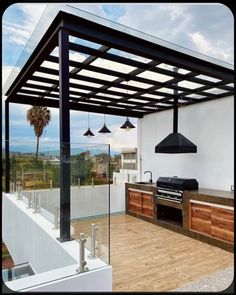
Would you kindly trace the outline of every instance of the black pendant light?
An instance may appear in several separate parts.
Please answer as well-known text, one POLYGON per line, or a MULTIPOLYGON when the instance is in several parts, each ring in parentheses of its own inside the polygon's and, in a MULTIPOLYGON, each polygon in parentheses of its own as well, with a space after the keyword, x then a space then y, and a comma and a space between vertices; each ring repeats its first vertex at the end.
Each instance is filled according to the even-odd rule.
MULTIPOLYGON (((105 113, 104 115, 104 125, 103 126, 98 132, 102 134, 111 133, 111 131, 107 128, 105 120, 105 113)), ((105 99, 106 97, 106 92, 105 94, 105 99)))
POLYGON ((102 134, 111 133, 111 132, 107 127, 105 121, 105 113, 104 115, 104 125, 103 126, 98 132, 102 134))
POLYGON ((94 135, 90 129, 89 124, 90 126, 89 121, 89 112, 88 114, 88 129, 83 135, 83 136, 87 136, 89 138, 93 136, 94 136, 94 135))
POLYGON ((127 116, 125 123, 119 128, 124 129, 127 131, 131 130, 132 129, 136 127, 130 122, 128 117, 127 116))
MULTIPOLYGON (((120 128, 126 130, 126 131, 130 131, 132 129, 136 127, 129 121, 128 115, 125 122, 120 128)), ((127 89, 127 95, 128 93, 128 87, 127 89)), ((128 80, 127 82, 127 87, 128 85, 128 80)))

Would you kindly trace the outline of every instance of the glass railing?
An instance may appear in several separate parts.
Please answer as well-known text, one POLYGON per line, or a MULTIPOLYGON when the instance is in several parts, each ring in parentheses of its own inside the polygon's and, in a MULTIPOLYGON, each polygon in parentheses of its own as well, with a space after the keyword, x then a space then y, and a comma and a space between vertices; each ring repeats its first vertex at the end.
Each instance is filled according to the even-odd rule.
MULTIPOLYGON (((36 144, 32 142, 22 143, 10 140, 9 144, 10 154, 10 193, 4 196, 3 233, 3 239, 13 261, 13 267, 23 262, 29 263, 36 275, 62 267, 76 265, 73 270, 75 274, 96 269, 109 265, 109 228, 110 180, 110 150, 109 145, 100 145, 96 144, 86 145, 71 143, 68 157, 60 156, 60 144, 56 143, 40 141, 38 152, 36 154, 36 144), (68 216, 70 220, 70 234, 73 251, 68 251, 68 248, 64 247, 65 243, 57 241, 61 236, 61 224, 60 220, 63 204, 62 195, 64 190, 61 186, 60 170, 69 168, 69 175, 65 174, 62 179, 69 178, 70 206, 70 212, 68 216), (57 251, 48 250, 49 243, 56 244, 57 251), (8 232, 15 226, 14 232, 17 231, 15 238, 8 232), (49 266, 48 259, 56 261, 49 266), (81 253, 81 246, 85 248, 81 253), (23 251, 19 255, 19 248, 23 251), (81 264, 81 259, 86 262, 81 264), (37 252, 39 257, 35 257, 37 252)), ((4 279, 13 272, 8 270, 4 270, 4 279)), ((3 183, 6 176, 4 171, 3 176, 3 183)), ((63 143, 63 148, 69 144, 63 143)), ((3 152, 3 160, 5 164, 5 157, 3 152)))

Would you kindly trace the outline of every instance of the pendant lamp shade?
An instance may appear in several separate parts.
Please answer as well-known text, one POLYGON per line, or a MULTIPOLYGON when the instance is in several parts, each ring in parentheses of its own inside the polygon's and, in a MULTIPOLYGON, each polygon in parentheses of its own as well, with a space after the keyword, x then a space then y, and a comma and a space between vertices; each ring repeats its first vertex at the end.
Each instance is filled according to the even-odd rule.
POLYGON ((88 138, 94 136, 93 132, 91 131, 89 125, 90 125, 89 122, 89 112, 88 114, 88 127, 87 131, 83 134, 83 136, 87 136, 88 138))
POLYGON ((88 130, 82 135, 89 137, 94 136, 94 135, 90 129, 89 127, 88 130))
POLYGON ((111 132, 107 127, 105 123, 102 128, 97 132, 102 133, 111 133, 111 132))
POLYGON ((103 126, 98 132, 102 134, 111 133, 111 132, 107 127, 105 121, 105 113, 104 115, 104 125, 103 126))
POLYGON ((124 129, 127 131, 130 131, 128 130, 132 129, 136 127, 130 122, 128 117, 127 116, 125 123, 119 128, 124 129))
MULTIPOLYGON (((128 115, 125 122, 120 128, 125 130, 128 131, 136 127, 129 121, 128 115)), ((128 94, 128 86, 127 88, 127 96, 128 94)), ((127 82, 127 87, 128 85, 128 80, 127 82)))

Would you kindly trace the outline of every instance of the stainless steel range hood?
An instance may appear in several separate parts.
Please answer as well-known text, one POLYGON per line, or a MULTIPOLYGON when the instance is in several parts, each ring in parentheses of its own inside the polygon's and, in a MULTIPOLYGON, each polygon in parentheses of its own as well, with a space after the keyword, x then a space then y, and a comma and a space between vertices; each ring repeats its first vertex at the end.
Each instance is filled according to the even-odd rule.
MULTIPOLYGON (((178 91, 174 89, 174 95, 176 95, 174 99, 173 118, 173 133, 171 133, 158 144, 156 145, 155 149, 155 153, 196 153, 197 151, 197 146, 180 133, 178 133, 178 96, 177 98, 178 91)), ((179 70, 176 68, 174 68, 174 71, 176 72, 179 70)))

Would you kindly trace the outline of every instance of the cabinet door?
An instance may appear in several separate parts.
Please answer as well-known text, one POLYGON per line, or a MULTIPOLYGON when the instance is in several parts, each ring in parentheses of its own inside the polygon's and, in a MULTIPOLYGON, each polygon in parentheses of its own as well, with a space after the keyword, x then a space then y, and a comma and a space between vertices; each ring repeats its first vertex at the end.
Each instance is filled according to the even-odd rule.
POLYGON ((128 192, 128 210, 131 211, 138 213, 142 213, 142 194, 141 192, 129 191, 128 192))
POLYGON ((142 196, 142 214, 148 217, 153 218, 153 195, 151 194, 147 194, 143 193, 142 196))
POLYGON ((210 206, 194 203, 190 203, 190 229, 204 234, 211 235, 211 208, 210 206))
POLYGON ((232 210, 214 207, 212 205, 211 210, 211 233, 213 237, 226 241, 233 243, 234 239, 234 211, 232 210))

